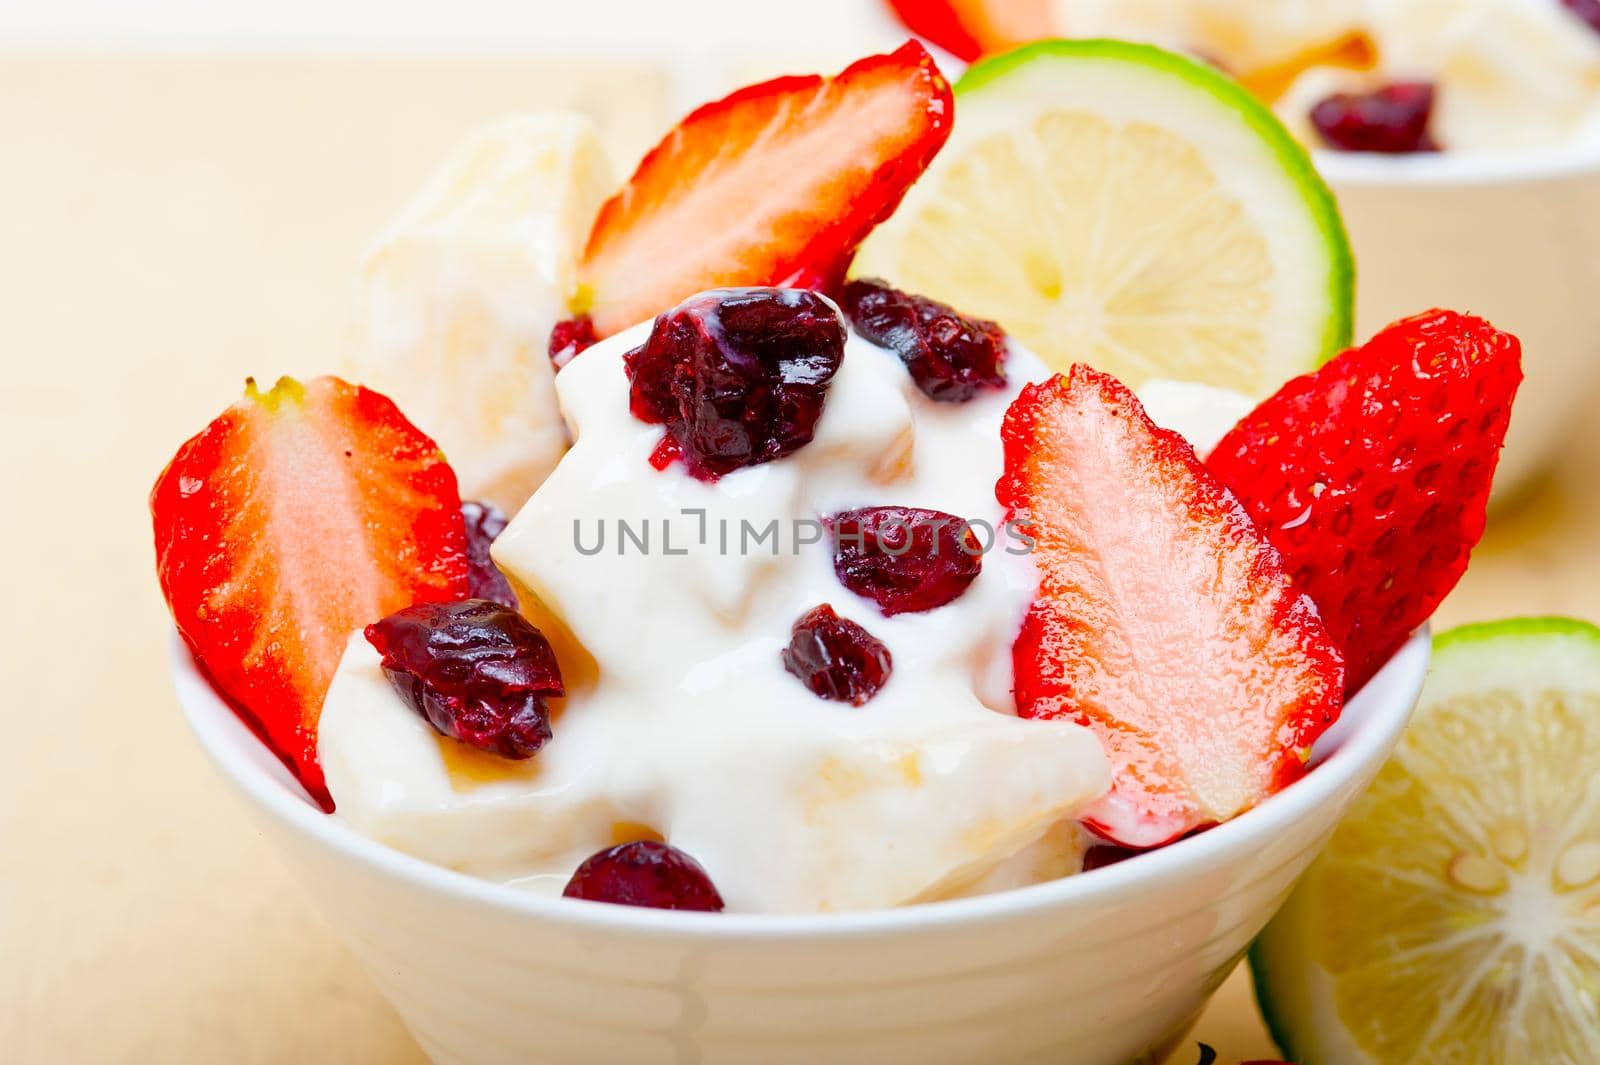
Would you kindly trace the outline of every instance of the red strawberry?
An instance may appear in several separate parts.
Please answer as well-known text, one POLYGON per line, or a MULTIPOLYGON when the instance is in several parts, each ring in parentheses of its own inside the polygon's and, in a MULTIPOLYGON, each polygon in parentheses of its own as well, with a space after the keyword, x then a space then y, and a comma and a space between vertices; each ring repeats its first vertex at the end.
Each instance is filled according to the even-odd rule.
POLYGON ((1155 427, 1133 394, 1114 378, 1079 364, 1063 376, 1025 387, 1004 418, 1005 472, 997 487, 998 499, 1037 542, 1033 555, 1041 583, 1013 651, 1017 705, 1021 716, 1072 719, 1096 731, 1113 765, 1113 788, 1083 815, 1088 826, 1124 847, 1150 847, 1236 815, 1301 776, 1312 742, 1340 713, 1342 662, 1309 600, 1294 589, 1276 552, 1178 434, 1155 427))
POLYGON ((590 314, 597 335, 603 337, 657 314, 701 290, 720 287, 781 285, 827 288, 839 280, 861 240, 892 211, 949 136, 954 108, 949 86, 922 46, 911 41, 893 53, 860 60, 835 77, 787 77, 751 86, 693 112, 643 159, 625 187, 600 208, 584 252, 578 311, 590 314))
POLYGON ((888 4, 906 28, 962 59, 970 62, 984 55, 1005 51, 1030 41, 1059 35, 1059 30, 1047 0, 888 0, 888 4))
POLYGON ((325 693, 351 633, 415 602, 464 598, 468 587, 465 529, 455 477, 433 441, 414 428, 385 396, 329 376, 302 383, 285 378, 263 395, 251 381, 243 398, 183 445, 158 478, 151 494, 158 576, 180 634, 216 685, 318 800, 331 810, 316 752, 316 726, 325 693))
POLYGON ((1234 493, 1283 555, 1297 585, 1316 602, 1327 630, 1344 649, 1349 690, 1354 692, 1388 659, 1456 584, 1484 528, 1488 494, 1521 374, 1519 340, 1476 318, 1437 309, 1397 323, 1309 375, 1292 380, 1238 424, 1213 450, 1208 467, 1234 493))

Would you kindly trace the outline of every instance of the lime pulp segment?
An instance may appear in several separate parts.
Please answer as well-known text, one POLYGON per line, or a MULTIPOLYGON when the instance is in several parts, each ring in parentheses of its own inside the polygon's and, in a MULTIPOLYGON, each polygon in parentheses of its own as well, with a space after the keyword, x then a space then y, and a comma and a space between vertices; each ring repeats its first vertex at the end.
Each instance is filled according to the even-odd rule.
POLYGON ((957 85, 957 121, 952 139, 897 212, 864 246, 852 270, 858 276, 876 276, 998 322, 1057 369, 1087 361, 1137 387, 1153 377, 1179 378, 1264 396, 1288 377, 1312 369, 1349 343, 1353 276, 1348 243, 1333 200, 1304 152, 1266 109, 1218 71, 1152 46, 1106 41, 1046 41, 976 64, 957 85))
POLYGON ((1300 1065, 1527 1063, 1578 1065, 1600 1061, 1600 773, 1600 628, 1567 619, 1529 619, 1462 628, 1438 637, 1433 670, 1412 723, 1393 756, 1251 952, 1259 1000, 1282 1047, 1300 1065))

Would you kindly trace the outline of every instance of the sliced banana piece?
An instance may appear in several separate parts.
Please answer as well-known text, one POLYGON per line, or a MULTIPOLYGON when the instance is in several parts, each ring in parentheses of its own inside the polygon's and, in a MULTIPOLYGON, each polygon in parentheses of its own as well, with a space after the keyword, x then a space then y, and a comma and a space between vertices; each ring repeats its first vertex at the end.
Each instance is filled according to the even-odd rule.
POLYGON ((552 469, 569 444, 553 388, 554 372, 545 351, 550 330, 564 316, 575 284, 575 264, 595 212, 615 183, 590 119, 570 112, 511 117, 480 128, 464 138, 376 241, 362 262, 344 370, 351 378, 391 396, 412 421, 439 442, 459 477, 463 498, 484 498, 513 514, 552 469))

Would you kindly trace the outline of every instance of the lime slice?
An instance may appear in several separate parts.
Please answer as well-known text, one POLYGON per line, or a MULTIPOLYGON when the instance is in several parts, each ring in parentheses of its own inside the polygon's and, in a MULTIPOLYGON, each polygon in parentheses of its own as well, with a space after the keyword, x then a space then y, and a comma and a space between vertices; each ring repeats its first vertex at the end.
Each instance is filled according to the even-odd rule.
POLYGON ((1600 773, 1600 628, 1567 619, 1534 619, 1467 627, 1441 636, 1416 716, 1391 759, 1251 952, 1258 999, 1281 1048, 1299 1065, 1582 1064, 1600 1061, 1600 773))
POLYGON ((1348 242, 1332 196, 1305 154, 1269 111, 1239 86, 1210 67, 1155 47, 1118 41, 1053 39, 978 63, 956 84, 957 117, 952 138, 897 211, 863 246, 851 269, 997 321, 1057 370, 1085 361, 1137 387, 1154 377, 1191 380, 1262 396, 1349 345, 1353 274, 1348 242))

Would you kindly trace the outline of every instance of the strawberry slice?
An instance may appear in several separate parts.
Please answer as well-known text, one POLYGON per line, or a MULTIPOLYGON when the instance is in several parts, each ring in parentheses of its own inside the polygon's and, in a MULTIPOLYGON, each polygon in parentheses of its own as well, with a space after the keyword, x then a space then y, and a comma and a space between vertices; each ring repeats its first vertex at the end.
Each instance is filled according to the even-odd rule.
POLYGON ((1207 472, 1186 440, 1153 424, 1131 391, 1108 375, 1078 364, 1068 374, 1025 387, 1002 422, 1006 467, 996 491, 1009 516, 1033 536, 1040 586, 1013 650, 1016 701, 1023 717, 1071 719, 1096 731, 1113 765, 1113 787, 1082 815, 1089 828, 1125 847, 1151 847, 1238 814, 1302 775, 1312 742, 1335 720, 1341 708, 1342 664, 1309 599, 1294 589, 1273 547, 1257 531, 1242 508, 1207 472))
POLYGON ((647 319, 701 290, 720 287, 784 285, 827 289, 838 282, 861 240, 890 213, 949 136, 953 113, 951 89, 922 45, 910 41, 892 54, 863 58, 835 77, 786 77, 751 86, 696 110, 645 156, 623 189, 600 207, 580 265, 581 284, 575 312, 588 314, 600 338, 647 319))
POLYGON ((1208 467, 1233 492, 1282 553, 1298 587, 1312 596, 1328 630, 1344 649, 1349 690, 1356 691, 1430 615, 1460 578, 1483 531, 1491 482, 1521 376, 1520 341, 1478 318, 1436 309, 1396 323, 1313 373, 1292 380, 1240 422, 1212 451, 1208 467))
POLYGON ((969 63, 983 56, 1006 51, 1031 41, 1061 35, 1048 0, 886 0, 905 28, 969 63))
POLYGON ((319 802, 332 809, 317 758, 317 723, 322 701, 351 633, 416 601, 462 599, 469 589, 465 529, 455 477, 433 441, 412 426, 385 396, 329 376, 302 383, 285 378, 264 395, 249 381, 245 397, 181 447, 158 478, 151 495, 159 580, 180 634, 213 682, 319 802))

